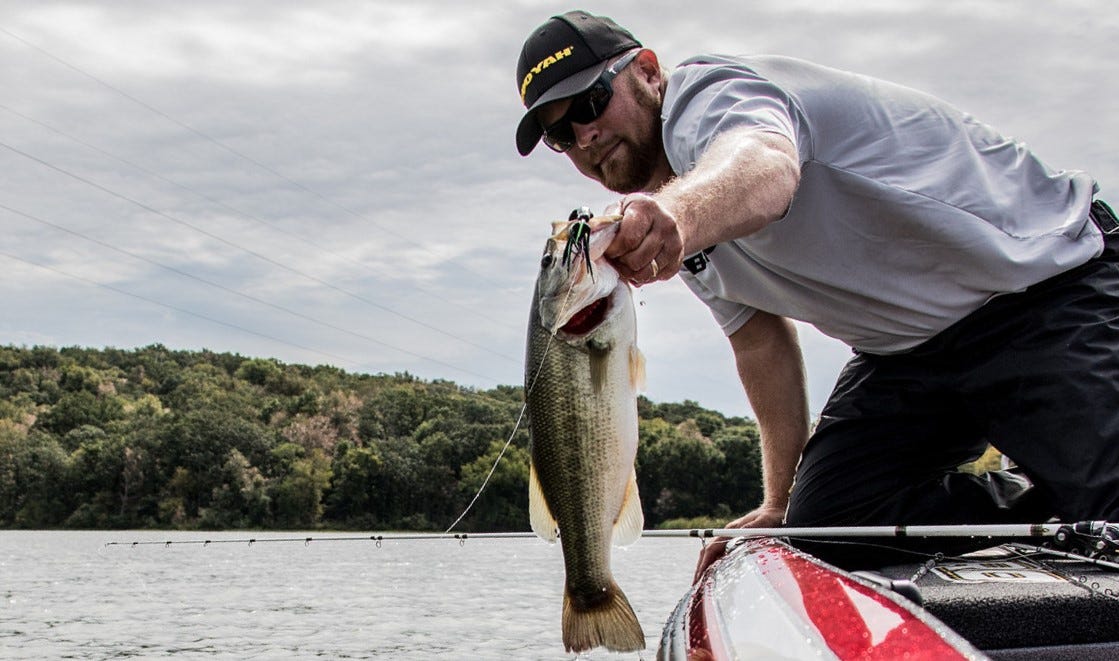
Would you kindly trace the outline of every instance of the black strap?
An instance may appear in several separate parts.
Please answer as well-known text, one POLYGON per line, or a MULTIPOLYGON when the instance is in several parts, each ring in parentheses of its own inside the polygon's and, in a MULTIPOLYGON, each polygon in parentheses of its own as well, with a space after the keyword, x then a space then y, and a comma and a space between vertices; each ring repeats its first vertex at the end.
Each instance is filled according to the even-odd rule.
POLYGON ((687 259, 683 260, 683 265, 690 273, 694 275, 707 268, 709 261, 708 255, 715 250, 715 246, 711 246, 687 259))
POLYGON ((1109 205, 1103 201, 1098 199, 1093 201, 1090 210, 1090 215, 1093 221, 1105 235, 1115 234, 1119 233, 1119 220, 1109 205))

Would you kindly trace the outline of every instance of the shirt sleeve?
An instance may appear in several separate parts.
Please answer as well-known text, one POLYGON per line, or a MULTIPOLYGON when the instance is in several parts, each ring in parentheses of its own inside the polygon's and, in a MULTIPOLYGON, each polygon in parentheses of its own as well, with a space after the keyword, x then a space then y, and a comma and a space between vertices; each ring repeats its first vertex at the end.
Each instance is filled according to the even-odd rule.
POLYGON ((784 91, 743 64, 700 59, 684 62, 670 75, 663 111, 663 132, 665 149, 672 167, 677 174, 683 174, 694 168, 695 164, 717 136, 725 131, 747 127, 784 136, 796 146, 802 162, 807 159, 808 142, 801 139, 795 106, 792 100, 784 91))
MULTIPOLYGON (((683 62, 670 77, 664 105, 663 130, 665 149, 672 167, 677 174, 683 174, 694 168, 696 162, 719 134, 728 130, 747 127, 784 136, 796 145, 802 161, 806 160, 806 142, 799 139, 798 122, 793 119, 799 116, 790 97, 778 87, 742 64, 703 58, 683 62)), ((738 330, 757 312, 755 308, 719 297, 696 276, 681 269, 681 276, 687 286, 710 310, 715 320, 728 337, 738 330)))
POLYGON ((708 307, 719 326, 728 337, 741 328, 754 314, 756 309, 747 305, 719 297, 693 275, 681 270, 681 277, 684 282, 695 295, 708 307))

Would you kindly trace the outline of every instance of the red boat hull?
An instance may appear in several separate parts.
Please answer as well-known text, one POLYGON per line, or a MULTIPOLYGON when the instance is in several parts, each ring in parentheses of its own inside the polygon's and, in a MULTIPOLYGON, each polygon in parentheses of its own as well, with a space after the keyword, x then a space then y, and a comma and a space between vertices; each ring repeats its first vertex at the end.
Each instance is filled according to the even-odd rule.
POLYGON ((788 658, 884 660, 891 659, 982 659, 986 657, 945 625, 907 599, 867 579, 833 567, 772 537, 743 540, 707 571, 699 583, 684 598, 666 626, 657 659, 717 660, 747 658, 788 658))

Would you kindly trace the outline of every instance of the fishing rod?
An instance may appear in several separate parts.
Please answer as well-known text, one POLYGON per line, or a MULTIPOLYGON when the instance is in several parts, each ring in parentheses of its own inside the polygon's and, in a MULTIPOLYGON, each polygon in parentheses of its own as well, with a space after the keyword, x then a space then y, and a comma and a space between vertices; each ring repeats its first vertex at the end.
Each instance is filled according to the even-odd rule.
MULTIPOLYGON (((857 538, 965 538, 972 537, 995 538, 1051 538, 1059 546, 1079 546, 1094 552, 1119 552, 1119 526, 1100 521, 1087 521, 1071 524, 1054 522, 1029 524, 988 524, 861 526, 679 529, 659 529, 642 531, 642 536, 650 538, 756 538, 765 537, 811 539, 857 538)), ((516 539, 537 537, 534 532, 492 532, 488 533, 439 533, 346 535, 342 536, 256 537, 249 538, 134 541, 108 541, 105 546, 151 546, 280 543, 302 542, 306 545, 315 542, 372 541, 379 545, 386 541, 420 541, 453 540, 463 543, 470 539, 516 539)))
POLYGON ((796 537, 806 539, 864 537, 884 538, 893 537, 990 537, 994 538, 1009 537, 1055 537, 1064 523, 1041 523, 1037 524, 991 524, 864 526, 800 527, 694 529, 690 530, 656 530, 644 531, 643 535, 651 537, 673 537, 684 536, 710 538, 796 537))
POLYGON ((267 537, 220 539, 157 540, 143 541, 106 541, 105 546, 168 546, 196 545, 205 546, 213 544, 234 544, 249 545, 271 543, 285 543, 302 542, 306 545, 316 542, 341 542, 356 541, 373 542, 379 547, 384 541, 409 541, 457 540, 464 544, 467 539, 534 538, 534 532, 507 532, 505 533, 456 533, 452 534, 428 533, 406 534, 382 534, 338 536, 267 537))

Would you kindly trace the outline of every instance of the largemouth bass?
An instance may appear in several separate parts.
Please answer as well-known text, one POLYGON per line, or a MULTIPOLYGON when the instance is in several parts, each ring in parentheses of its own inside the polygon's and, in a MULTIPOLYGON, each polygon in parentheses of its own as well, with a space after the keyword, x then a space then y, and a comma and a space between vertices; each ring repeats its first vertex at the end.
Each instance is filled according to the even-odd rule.
POLYGON ((566 575, 562 614, 562 637, 567 652, 579 652, 601 646, 613 651, 633 651, 645 648, 644 633, 626 596, 613 579, 610 566, 611 544, 629 544, 639 537, 644 526, 634 467, 638 439, 637 390, 644 378, 644 361, 636 345, 636 319, 630 289, 602 254, 616 233, 618 216, 592 219, 587 226, 577 228, 576 223, 557 223, 546 245, 531 309, 526 356, 526 395, 531 426, 530 519, 533 531, 548 541, 561 540, 566 575), (590 227, 589 237, 575 236, 590 227))

